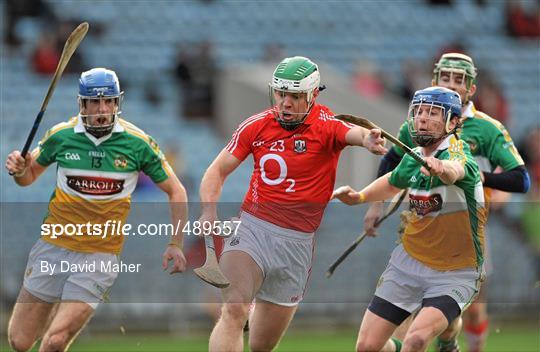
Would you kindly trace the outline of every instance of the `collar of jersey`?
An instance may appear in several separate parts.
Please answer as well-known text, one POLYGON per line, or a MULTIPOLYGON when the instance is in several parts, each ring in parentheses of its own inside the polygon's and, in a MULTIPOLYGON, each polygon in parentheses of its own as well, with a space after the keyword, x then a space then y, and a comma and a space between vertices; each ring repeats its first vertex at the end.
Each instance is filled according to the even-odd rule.
POLYGON ((451 138, 455 135, 451 134, 447 136, 446 137, 439 145, 436 150, 433 151, 430 155, 426 155, 422 147, 419 147, 421 152, 421 155, 425 157, 426 156, 436 156, 441 151, 448 149, 450 145, 450 138, 451 138))
POLYGON ((98 145, 107 140, 112 136, 112 133, 117 133, 125 131, 124 127, 119 123, 119 119, 117 117, 115 124, 111 133, 107 135, 100 138, 97 138, 92 135, 88 133, 84 127, 84 126, 81 118, 79 114, 77 117, 77 123, 74 128, 74 132, 77 133, 83 133, 96 145, 98 145))
POLYGON ((463 111, 462 116, 464 117, 471 118, 475 116, 476 110, 476 109, 473 102, 471 101, 470 100, 464 108, 463 106, 463 111))

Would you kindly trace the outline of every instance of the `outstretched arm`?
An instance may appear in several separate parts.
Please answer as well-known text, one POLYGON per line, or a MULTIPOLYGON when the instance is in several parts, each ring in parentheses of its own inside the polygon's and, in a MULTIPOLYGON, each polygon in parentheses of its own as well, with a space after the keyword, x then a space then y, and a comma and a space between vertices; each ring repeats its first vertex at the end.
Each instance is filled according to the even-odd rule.
POLYGON ((380 177, 359 192, 356 191, 349 186, 343 186, 336 189, 332 195, 332 199, 336 198, 348 205, 353 205, 368 202, 384 200, 390 198, 401 190, 389 183, 390 172, 384 176, 380 177))
POLYGON ((385 141, 381 136, 381 132, 379 129, 375 129, 369 130, 359 126, 355 126, 346 133, 345 138, 347 144, 352 145, 363 146, 371 152, 378 155, 382 155, 387 152, 387 148, 384 147, 385 141))

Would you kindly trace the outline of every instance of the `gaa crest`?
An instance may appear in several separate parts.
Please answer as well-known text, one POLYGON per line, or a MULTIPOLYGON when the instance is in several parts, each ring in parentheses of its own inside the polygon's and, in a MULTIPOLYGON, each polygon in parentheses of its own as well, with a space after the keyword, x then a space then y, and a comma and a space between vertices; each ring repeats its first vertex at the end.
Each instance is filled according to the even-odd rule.
POLYGON ((123 169, 127 168, 128 164, 128 162, 125 156, 123 155, 117 155, 114 161, 114 164, 115 168, 119 169, 123 169))
POLYGON ((304 140, 295 140, 294 149, 294 151, 298 153, 302 153, 306 152, 307 148, 306 145, 306 141, 304 140))

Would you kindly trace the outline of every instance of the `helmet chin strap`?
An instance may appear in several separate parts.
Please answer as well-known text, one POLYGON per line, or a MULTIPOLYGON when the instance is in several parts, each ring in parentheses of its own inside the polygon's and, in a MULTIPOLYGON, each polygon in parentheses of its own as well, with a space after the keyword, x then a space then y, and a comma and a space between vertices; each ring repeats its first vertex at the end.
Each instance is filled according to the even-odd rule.
MULTIPOLYGON (((307 111, 301 119, 297 121, 291 121, 289 122, 284 120, 280 118, 277 118, 277 120, 281 127, 288 131, 292 131, 294 130, 304 123, 305 120, 311 111, 311 110, 314 105, 314 103, 313 98, 307 111)), ((278 116, 279 117, 279 111, 277 114, 278 116)))
POLYGON ((80 117, 83 123, 83 125, 86 131, 87 132, 96 138, 100 138, 105 136, 111 133, 116 123, 118 117, 117 113, 112 114, 112 122, 105 125, 96 125, 98 126, 90 125, 87 121, 88 117, 97 115, 89 115, 79 114, 80 117))
MULTIPOLYGON (((113 113, 111 114, 112 118, 111 122, 105 125, 92 125, 87 122, 88 118, 91 117, 106 115, 110 115, 108 114, 82 114, 83 107, 86 110, 86 104, 80 96, 78 99, 79 103, 79 116, 81 119, 86 132, 99 139, 109 134, 111 134, 118 119, 119 111, 119 105, 116 106, 113 113)), ((120 98, 117 103, 120 104, 120 98)))

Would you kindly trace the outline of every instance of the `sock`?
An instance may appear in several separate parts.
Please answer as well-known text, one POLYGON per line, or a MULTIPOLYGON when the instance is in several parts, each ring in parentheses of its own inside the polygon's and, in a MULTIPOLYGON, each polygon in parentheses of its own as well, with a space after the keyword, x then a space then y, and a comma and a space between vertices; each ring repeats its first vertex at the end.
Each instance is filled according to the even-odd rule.
POLYGON ((489 321, 487 318, 486 320, 479 324, 475 326, 467 325, 464 328, 465 335, 469 346, 469 351, 474 352, 481 352, 487 338, 489 321))
POLYGON ((439 337, 437 337, 437 351, 440 352, 460 352, 456 337, 450 340, 444 340, 439 337))
POLYGON ((402 342, 399 340, 395 338, 391 338, 391 339, 394 343, 396 348, 395 351, 396 352, 400 352, 402 347, 402 342))

